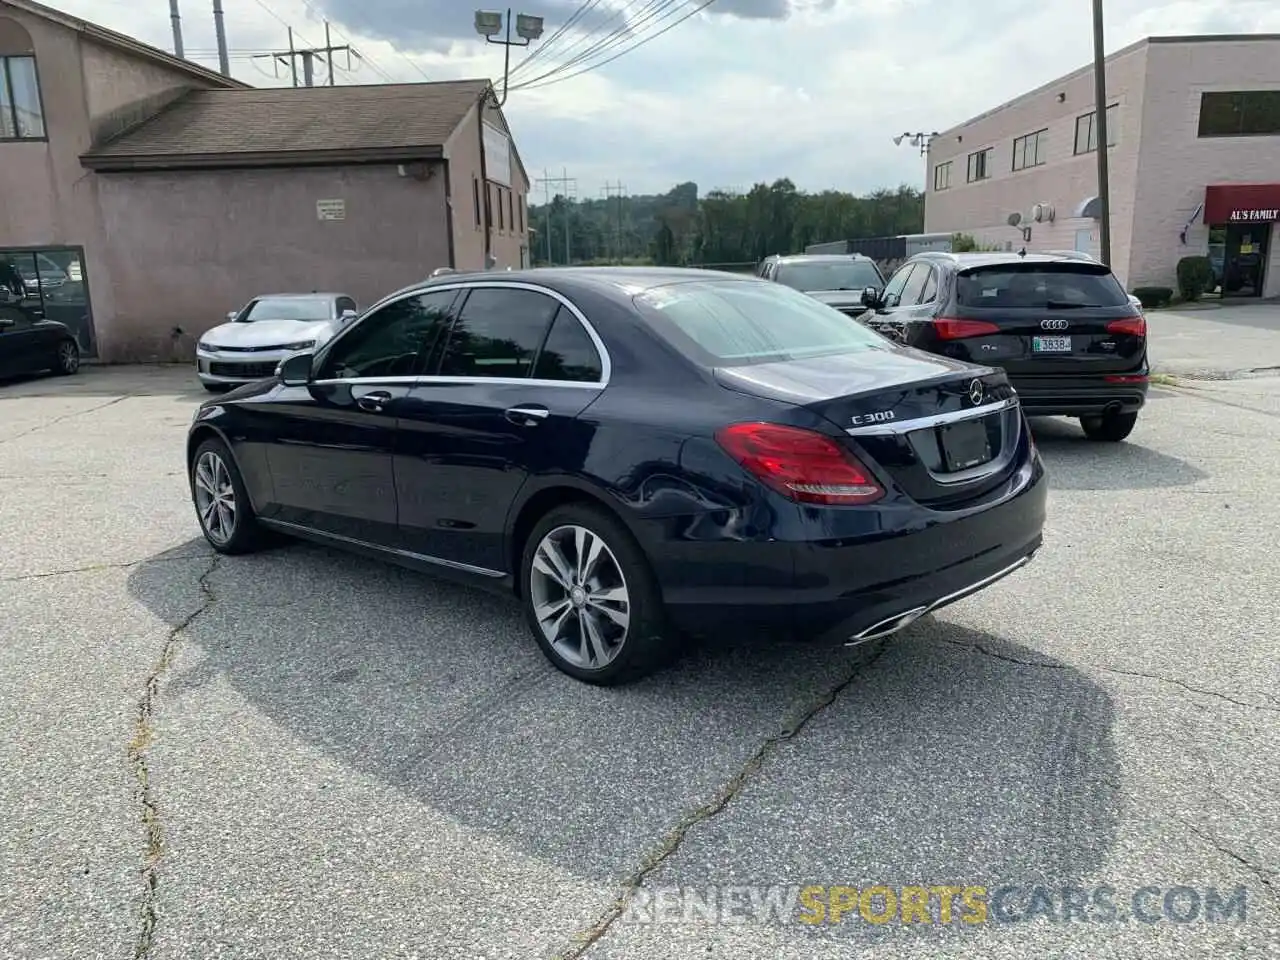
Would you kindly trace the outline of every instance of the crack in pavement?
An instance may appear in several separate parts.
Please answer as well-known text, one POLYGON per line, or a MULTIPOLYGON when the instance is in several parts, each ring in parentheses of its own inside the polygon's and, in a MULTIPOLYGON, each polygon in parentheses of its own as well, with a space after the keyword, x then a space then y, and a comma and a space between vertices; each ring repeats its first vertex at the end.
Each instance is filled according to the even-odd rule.
POLYGON ((647 877, 677 852, 691 829, 716 817, 745 789, 751 779, 780 745, 795 738, 816 716, 833 703, 843 691, 866 674, 888 647, 882 645, 842 680, 806 706, 776 733, 766 738, 732 778, 722 785, 708 802, 685 813, 642 860, 638 868, 623 881, 621 890, 614 901, 592 925, 572 936, 570 945, 556 956, 554 960, 578 960, 608 933, 612 926, 623 914, 632 896, 640 890, 647 877))
POLYGON ((144 832, 144 855, 141 873, 144 886, 140 911, 140 926, 134 952, 134 960, 146 960, 151 954, 158 922, 158 867, 163 854, 163 828, 159 806, 151 780, 149 764, 149 748, 155 734, 154 717, 161 683, 175 658, 182 634, 196 619, 207 611, 217 600, 208 583, 223 556, 214 553, 207 568, 197 581, 203 599, 197 608, 169 631, 157 660, 146 678, 142 694, 139 699, 133 737, 128 746, 128 754, 135 778, 144 832))
POLYGON ((130 398, 131 394, 126 394, 87 409, 68 413, 32 427, 27 430, 9 437, 0 439, 0 444, 8 443, 48 428, 73 418, 90 414, 130 398))
MULTIPOLYGON (((1098 665, 1091 665, 1087 668, 1105 673, 1133 678, 1141 678, 1175 686, 1186 692, 1211 697, 1245 708, 1273 712, 1280 712, 1280 706, 1236 699, 1226 694, 1211 689, 1193 686, 1183 681, 1159 675, 1098 665)), ((944 639, 945 643, 994 659, 1018 665, 1053 670, 1078 669, 1062 663, 1031 660, 1027 660, 996 652, 980 644, 944 639)))
POLYGON ((1279 904, 1280 895, 1273 885, 1273 877, 1268 870, 1254 863, 1234 850, 1220 842, 1217 838, 1182 818, 1176 817, 1179 822, 1191 833, 1199 838, 1219 853, 1241 865, 1260 881, 1268 895, 1279 904))
POLYGON ((145 564, 198 560, 208 557, 208 553, 198 553, 159 557, 153 557, 137 560, 95 564, 78 567, 6 577, 0 577, 0 583, 17 583, 83 573, 87 573, 118 569, 127 569, 145 564))

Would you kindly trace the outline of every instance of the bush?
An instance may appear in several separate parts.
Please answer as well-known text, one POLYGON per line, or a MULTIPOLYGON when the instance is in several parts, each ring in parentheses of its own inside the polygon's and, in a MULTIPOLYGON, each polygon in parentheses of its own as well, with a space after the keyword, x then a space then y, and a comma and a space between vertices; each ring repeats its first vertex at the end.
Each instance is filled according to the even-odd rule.
POLYGON ((1132 292, 1138 299, 1144 308, 1153 308, 1165 306, 1171 302, 1174 290, 1167 287, 1144 286, 1135 288, 1132 292))
POLYGON ((1211 260, 1206 256, 1186 256, 1177 262, 1177 279, 1179 290, 1183 298, 1188 301, 1196 301, 1206 292, 1211 291, 1215 284, 1211 260))

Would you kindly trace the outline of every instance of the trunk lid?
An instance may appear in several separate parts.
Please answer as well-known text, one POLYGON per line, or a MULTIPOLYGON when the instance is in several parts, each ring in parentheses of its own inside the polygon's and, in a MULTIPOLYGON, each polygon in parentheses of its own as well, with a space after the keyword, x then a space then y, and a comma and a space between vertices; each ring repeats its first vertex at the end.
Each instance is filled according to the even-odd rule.
POLYGON ((942 346, 949 356, 974 362, 997 365, 1014 375, 1080 375, 1121 373, 1142 367, 1146 352, 1146 336, 1135 324, 1143 317, 1106 265, 1088 261, 1027 261, 981 265, 959 271, 948 319, 961 321, 950 325, 944 319, 938 328, 942 346), (957 337, 947 340, 948 327, 957 337), (1115 321, 1128 321, 1116 328, 1115 321))
POLYGON ((936 507, 960 506, 979 498, 1004 480, 1017 465, 1024 420, 1004 371, 961 362, 909 348, 889 345, 873 351, 714 369, 714 377, 725 389, 788 403, 813 411, 841 429, 852 452, 913 499, 936 507))

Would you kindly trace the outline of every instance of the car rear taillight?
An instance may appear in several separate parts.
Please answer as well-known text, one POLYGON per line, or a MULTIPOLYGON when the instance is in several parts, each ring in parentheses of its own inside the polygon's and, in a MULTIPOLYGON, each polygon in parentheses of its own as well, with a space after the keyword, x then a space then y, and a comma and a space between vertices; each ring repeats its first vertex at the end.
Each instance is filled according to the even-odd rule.
POLYGON ((720 446, 747 471, 768 486, 790 499, 805 503, 831 505, 865 504, 880 499, 885 492, 863 465, 832 438, 810 430, 768 423, 741 423, 722 428, 714 435, 720 446))
POLYGON ((984 321, 944 318, 937 318, 932 322, 939 338, 945 340, 955 340, 996 334, 1000 333, 1000 329, 996 324, 984 321))
POLYGON ((1149 381, 1149 376, 1145 374, 1138 374, 1136 375, 1108 375, 1103 378, 1105 382, 1114 383, 1144 383, 1149 381))
POLYGON ((1107 327, 1107 333, 1145 337, 1147 331, 1145 318, 1141 314, 1135 317, 1119 319, 1108 322, 1107 327))

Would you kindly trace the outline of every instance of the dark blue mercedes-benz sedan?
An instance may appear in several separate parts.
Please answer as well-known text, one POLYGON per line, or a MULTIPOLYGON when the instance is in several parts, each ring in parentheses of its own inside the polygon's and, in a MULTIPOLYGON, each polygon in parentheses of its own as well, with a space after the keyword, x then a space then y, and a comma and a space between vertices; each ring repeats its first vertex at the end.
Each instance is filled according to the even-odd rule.
POLYGON ((317 352, 290 355, 272 378, 206 401, 195 416, 186 445, 191 491, 204 536, 220 553, 246 553, 272 531, 308 538, 514 592, 524 605, 533 636, 556 668, 590 683, 617 684, 654 670, 676 650, 680 634, 752 630, 859 643, 889 635, 928 612, 989 585, 1029 561, 1041 544, 1047 494, 1043 467, 1017 399, 1003 372, 902 347, 784 284, 710 271, 652 268, 568 268, 442 276, 383 298, 317 352))

